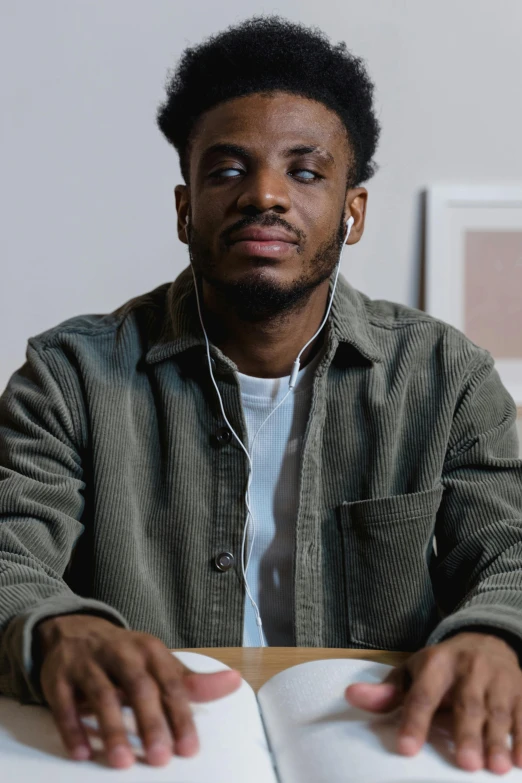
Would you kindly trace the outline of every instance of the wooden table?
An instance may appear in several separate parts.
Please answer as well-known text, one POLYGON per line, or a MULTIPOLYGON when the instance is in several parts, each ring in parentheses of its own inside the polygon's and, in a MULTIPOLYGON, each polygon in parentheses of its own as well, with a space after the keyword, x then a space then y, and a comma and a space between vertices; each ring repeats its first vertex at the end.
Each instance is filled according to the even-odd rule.
POLYGON ((187 648, 183 651, 197 652, 218 659, 232 668, 239 670, 246 681, 257 691, 265 681, 280 671, 297 664, 313 660, 332 658, 360 658, 392 665, 398 665, 407 658, 410 653, 395 652, 375 650, 332 648, 302 647, 269 647, 265 648, 251 647, 218 647, 214 648, 187 648))

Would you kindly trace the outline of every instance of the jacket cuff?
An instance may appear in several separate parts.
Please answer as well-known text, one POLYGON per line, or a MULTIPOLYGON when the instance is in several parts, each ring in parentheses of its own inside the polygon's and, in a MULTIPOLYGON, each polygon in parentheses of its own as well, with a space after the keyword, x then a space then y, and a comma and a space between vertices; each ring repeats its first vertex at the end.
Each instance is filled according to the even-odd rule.
POLYGON ((115 609, 103 602, 74 595, 52 596, 41 602, 35 608, 15 617, 9 624, 4 633, 2 642, 10 664, 6 683, 1 683, 1 692, 17 697, 22 703, 46 703, 40 684, 40 667, 35 659, 33 644, 33 637, 36 624, 47 618, 67 614, 86 614, 98 616, 128 629, 129 625, 123 616, 115 609))
POLYGON ((507 642, 515 651, 522 667, 522 616, 519 609, 515 609, 508 606, 493 605, 481 606, 469 606, 446 617, 435 628, 426 641, 426 646, 434 645, 461 632, 480 632, 495 635, 507 642))

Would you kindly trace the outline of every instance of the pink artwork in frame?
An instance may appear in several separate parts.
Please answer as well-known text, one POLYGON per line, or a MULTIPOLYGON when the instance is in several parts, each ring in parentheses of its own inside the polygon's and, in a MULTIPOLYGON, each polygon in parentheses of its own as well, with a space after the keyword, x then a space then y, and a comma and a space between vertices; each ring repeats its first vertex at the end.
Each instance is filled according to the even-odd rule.
POLYGON ((474 342, 490 351, 502 381, 517 405, 519 434, 522 455, 522 184, 496 185, 461 185, 441 184, 430 187, 427 192, 425 303, 427 312, 460 329, 474 342))
POLYGON ((493 356, 499 359, 522 359, 522 231, 467 231, 465 236, 464 283, 464 333, 479 345, 488 349, 493 356))
POLYGON ((477 344, 487 349, 495 360, 495 365, 503 382, 519 409, 522 409, 522 185, 441 185, 433 185, 427 193, 426 252, 426 311, 458 328, 477 344))

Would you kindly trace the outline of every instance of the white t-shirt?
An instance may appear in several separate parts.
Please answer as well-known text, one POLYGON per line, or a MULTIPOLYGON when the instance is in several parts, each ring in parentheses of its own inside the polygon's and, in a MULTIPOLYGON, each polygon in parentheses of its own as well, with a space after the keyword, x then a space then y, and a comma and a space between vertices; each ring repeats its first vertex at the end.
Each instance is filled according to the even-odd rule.
MULTIPOLYGON (((314 373, 322 354, 321 350, 299 373, 293 391, 261 429, 254 444, 252 481, 250 489, 251 507, 255 523, 254 543, 247 573, 248 586, 260 612, 266 644, 272 646, 294 646, 295 642, 293 619, 294 603, 293 576, 293 563, 295 540, 295 524, 297 516, 299 495, 299 477, 303 442, 311 403, 314 373)), ((288 391, 290 377, 271 379, 253 377, 238 373, 248 434, 248 448, 250 453, 252 441, 261 424, 288 391)), ((260 646, 260 639, 254 611, 250 599, 246 595, 243 646, 260 646)), ((247 553, 250 549, 251 535, 248 540, 247 553)))

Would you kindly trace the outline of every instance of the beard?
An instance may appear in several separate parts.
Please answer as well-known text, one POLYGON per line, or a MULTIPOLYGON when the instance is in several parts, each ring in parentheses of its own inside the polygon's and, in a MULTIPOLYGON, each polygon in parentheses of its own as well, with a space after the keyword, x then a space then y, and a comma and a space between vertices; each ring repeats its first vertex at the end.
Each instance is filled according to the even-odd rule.
POLYGON ((298 278, 288 285, 282 285, 270 278, 259 276, 254 270, 251 276, 246 276, 239 280, 224 280, 214 273, 216 266, 212 261, 211 250, 198 233, 191 227, 189 250, 191 261, 197 276, 201 278, 218 293, 226 306, 232 308, 240 319, 252 323, 279 318, 283 318, 304 307, 315 289, 331 276, 337 264, 344 241, 346 225, 343 214, 338 229, 318 249, 314 256, 308 263, 307 267, 298 278))
POLYGON ((191 227, 189 252, 196 275, 200 277, 220 295, 226 306, 232 308, 240 319, 247 322, 254 323, 276 318, 282 319, 305 306, 313 291, 331 276, 338 262, 345 236, 345 220, 343 215, 338 228, 329 239, 321 245, 300 276, 289 285, 282 285, 270 278, 263 277, 253 272, 251 278, 247 276, 238 281, 228 281, 214 275, 215 265, 209 259, 213 258, 210 249, 195 230, 191 227))

